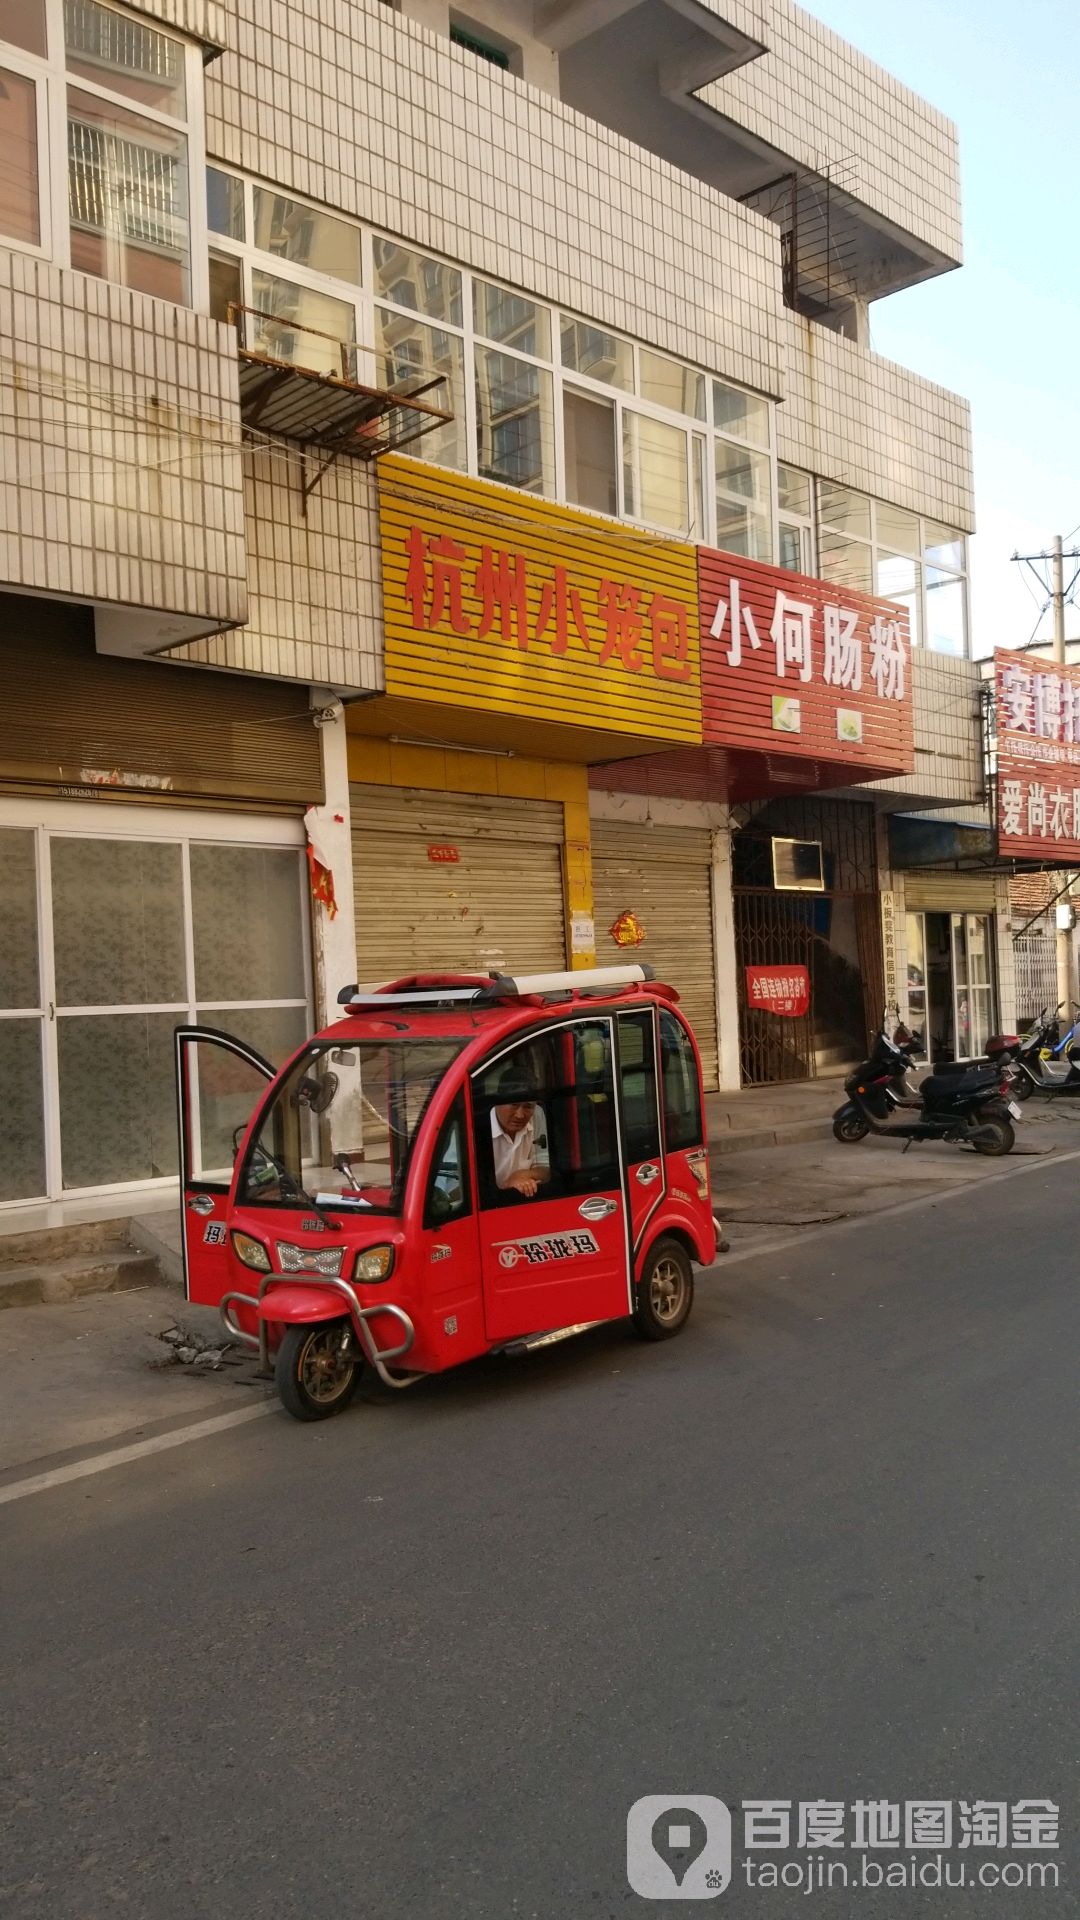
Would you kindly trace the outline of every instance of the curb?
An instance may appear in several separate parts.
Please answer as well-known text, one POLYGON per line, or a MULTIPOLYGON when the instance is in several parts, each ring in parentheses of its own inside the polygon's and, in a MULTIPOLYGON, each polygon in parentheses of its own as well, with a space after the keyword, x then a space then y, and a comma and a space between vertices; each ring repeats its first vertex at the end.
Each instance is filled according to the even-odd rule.
POLYGON ((713 1135, 708 1143, 711 1160, 734 1153, 764 1148, 801 1144, 832 1137, 832 1116, 826 1120, 784 1123, 774 1127, 735 1133, 713 1135))

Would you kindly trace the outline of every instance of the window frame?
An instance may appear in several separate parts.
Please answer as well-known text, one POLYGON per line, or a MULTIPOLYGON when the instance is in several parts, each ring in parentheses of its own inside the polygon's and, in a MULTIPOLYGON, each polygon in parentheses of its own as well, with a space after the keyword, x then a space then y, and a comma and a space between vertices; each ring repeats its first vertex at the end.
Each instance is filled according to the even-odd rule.
MULTIPOLYGON (((112 108, 157 125, 185 143, 187 172, 188 299, 171 303, 202 313, 209 311, 208 235, 204 187, 206 164, 205 109, 202 52, 192 39, 161 21, 133 11, 114 0, 97 0, 103 9, 173 42, 183 50, 186 107, 182 118, 161 111, 68 68, 63 0, 45 0, 46 54, 32 55, 0 38, 0 64, 35 81, 38 91, 40 245, 34 245, 0 234, 0 245, 45 260, 62 269, 72 270, 72 258, 69 205, 68 90, 73 87, 112 108)), ((88 272, 87 278, 103 279, 105 284, 125 285, 88 272)))
POLYGON ((971 659, 970 582, 968 535, 958 528, 948 527, 935 517, 905 509, 918 523, 918 552, 901 552, 895 545, 879 538, 878 508, 890 505, 843 483, 824 480, 819 476, 815 482, 813 498, 817 516, 819 533, 849 542, 869 553, 871 592, 898 605, 905 605, 904 599, 883 592, 879 584, 881 561, 897 560, 918 568, 918 584, 913 590, 917 606, 918 630, 912 637, 913 646, 942 658, 971 659), (929 642, 928 574, 931 570, 944 577, 940 584, 960 586, 963 644, 959 653, 933 648, 929 642), (829 522, 821 503, 821 489, 828 486, 839 486, 867 501, 869 510, 869 535, 852 533, 829 522), (961 542, 963 565, 959 568, 928 560, 932 530, 953 532, 961 542))

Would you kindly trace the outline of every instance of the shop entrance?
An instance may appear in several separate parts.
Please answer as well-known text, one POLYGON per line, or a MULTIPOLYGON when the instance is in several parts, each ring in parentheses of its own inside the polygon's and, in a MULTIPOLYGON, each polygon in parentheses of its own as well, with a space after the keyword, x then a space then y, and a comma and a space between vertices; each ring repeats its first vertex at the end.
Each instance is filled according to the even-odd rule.
POLYGON ((994 916, 982 913, 910 911, 906 917, 908 992, 908 1025, 921 1041, 921 1057, 935 1063, 980 1056, 997 1025, 997 999, 994 976, 994 916))
POLYGON ((764 1084, 837 1075, 864 1056, 869 1036, 881 1018, 884 991, 873 806, 822 799, 772 802, 761 808, 733 838, 733 890, 740 1019, 741 1072, 743 1084, 764 1084), (746 968, 805 968, 810 980, 807 1013, 793 1019, 747 1003, 746 968), (772 840, 775 835, 820 844, 825 888, 821 893, 788 892, 773 886, 772 840))
POLYGON ((0 839, 0 1204, 151 1185, 178 1171, 172 1037, 178 1022, 227 1027, 277 1063, 310 1031, 310 971, 302 824, 297 820, 252 820, 119 805, 5 802, 0 839))

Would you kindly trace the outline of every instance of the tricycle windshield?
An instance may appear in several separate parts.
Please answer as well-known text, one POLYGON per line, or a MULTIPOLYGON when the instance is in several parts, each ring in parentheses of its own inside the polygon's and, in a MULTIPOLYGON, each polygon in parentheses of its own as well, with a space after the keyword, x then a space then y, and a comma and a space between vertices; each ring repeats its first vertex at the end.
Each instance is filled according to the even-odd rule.
POLYGON ((312 1044, 295 1062, 275 1092, 247 1153, 236 1196, 244 1204, 296 1207, 311 1204, 380 1212, 400 1212, 412 1147, 431 1096, 464 1045, 464 1040, 403 1035, 387 1041, 342 1044, 324 1040, 312 1044))

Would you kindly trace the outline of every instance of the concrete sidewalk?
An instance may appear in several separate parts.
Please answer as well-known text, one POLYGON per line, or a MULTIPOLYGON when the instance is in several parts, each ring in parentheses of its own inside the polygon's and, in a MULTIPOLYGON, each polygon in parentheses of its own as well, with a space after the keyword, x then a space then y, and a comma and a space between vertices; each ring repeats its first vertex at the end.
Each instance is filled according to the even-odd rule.
POLYGON ((705 1096, 705 1115, 711 1155, 716 1156, 774 1146, 793 1145, 830 1136, 832 1115, 844 1099, 843 1077, 830 1077, 812 1081, 760 1087, 749 1087, 733 1092, 710 1093, 705 1096))

